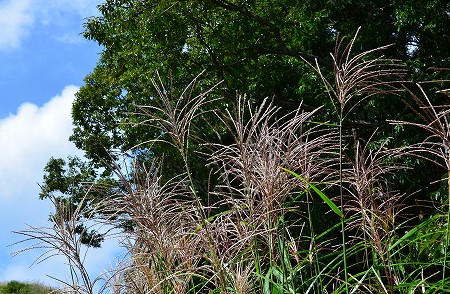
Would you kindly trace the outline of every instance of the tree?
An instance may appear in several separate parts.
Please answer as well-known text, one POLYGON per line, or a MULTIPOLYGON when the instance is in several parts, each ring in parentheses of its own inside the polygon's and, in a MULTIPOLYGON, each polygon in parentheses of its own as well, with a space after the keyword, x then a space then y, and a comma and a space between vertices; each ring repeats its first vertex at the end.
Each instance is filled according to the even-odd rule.
MULTIPOLYGON (((210 99, 223 98, 208 105, 209 109, 223 110, 234 105, 237 95, 248 95, 256 105, 268 96, 287 112, 296 108, 302 100, 305 108, 314 109, 322 105, 321 114, 323 121, 333 120, 335 114, 318 75, 310 66, 317 63, 326 77, 334 71, 330 54, 334 49, 337 37, 353 36, 360 26, 360 32, 354 47, 361 51, 392 44, 383 52, 387 58, 395 58, 409 65, 408 76, 418 81, 448 77, 448 71, 436 70, 449 67, 449 3, 439 0, 420 2, 408 0, 396 1, 391 0, 359 1, 340 0, 332 1, 262 1, 240 0, 168 1, 106 0, 99 8, 101 16, 89 18, 85 24, 84 36, 104 47, 94 71, 86 77, 85 84, 77 94, 73 107, 74 132, 70 139, 84 152, 94 168, 109 168, 117 153, 126 153, 133 157, 146 157, 163 158, 163 168, 168 178, 175 176, 182 170, 183 161, 173 147, 166 144, 142 144, 168 134, 142 123, 143 117, 137 105, 157 105, 161 102, 152 79, 158 76, 172 100, 176 99, 193 79, 197 84, 189 89, 194 96, 217 86, 210 94, 210 99)), ((391 96, 380 95, 378 99, 365 101, 356 107, 352 116, 347 119, 343 131, 349 135, 353 131, 368 139, 378 128, 374 141, 385 141, 395 133, 398 140, 390 144, 406 144, 411 137, 425 135, 392 128, 385 119, 402 117, 414 120, 414 113, 399 99, 393 100, 391 96)), ((215 129, 217 117, 210 113, 195 119, 203 121, 195 125, 206 127, 196 129, 194 135, 199 142, 214 141, 225 143, 230 140, 225 129, 215 129)), ((405 180, 415 173, 408 173, 395 180, 398 186, 409 187, 409 192, 439 176, 440 171, 421 173, 414 171, 417 176, 412 180, 405 180)), ((192 169, 207 181, 209 172, 201 155, 203 146, 198 143, 188 159, 192 169)), ((53 181, 64 183, 55 171, 62 168, 49 162, 43 187, 46 193, 66 191, 52 185, 53 181)), ((206 187, 205 183, 199 183, 198 188, 206 187)))
POLYGON ((24 283, 12 280, 4 284, 2 282, 0 285, 0 293, 5 294, 36 294, 55 293, 59 293, 59 292, 52 288, 38 283, 24 283))
MULTIPOLYGON (((296 292, 353 292, 361 288, 389 293, 426 287, 447 290, 447 278, 450 220, 450 194, 444 199, 450 183, 439 188, 438 180, 450 177, 448 105, 446 91, 433 91, 433 85, 441 86, 448 75, 448 44, 440 38, 448 37, 449 19, 448 2, 430 1, 421 6, 413 1, 287 1, 154 1, 110 0, 100 6, 101 16, 87 20, 85 37, 99 42, 104 48, 98 64, 78 93, 73 106, 74 133, 70 139, 85 152, 89 162, 70 160, 67 168, 62 159, 52 159, 46 168, 42 196, 51 198, 60 210, 53 219, 64 224, 66 214, 75 222, 96 211, 74 208, 101 207, 101 219, 128 228, 132 266, 126 275, 146 276, 150 288, 224 291, 238 282, 228 274, 234 265, 246 265, 265 290, 296 292), (417 203, 405 203, 411 194, 418 201, 427 200, 433 192, 436 205, 431 216, 412 217, 404 213, 417 213, 417 203), (116 161, 123 154, 133 171, 124 174, 116 161), (84 182, 93 182, 89 194, 84 193, 84 182), (114 167, 121 184, 110 177, 114 167), (104 207, 95 206, 105 198, 104 207)), ((102 237, 79 227, 89 245, 98 245, 102 237)), ((23 230, 24 235, 42 240, 47 230, 23 230)), ((55 236, 43 240, 59 251, 59 231, 55 236)), ((75 235, 77 226, 70 226, 70 239, 75 235)), ((71 258, 71 248, 63 254, 71 258)))
POLYGON ((203 91, 221 81, 221 92, 228 104, 235 100, 236 93, 245 94, 258 102, 267 97, 274 97, 275 103, 292 110, 301 101, 314 108, 327 103, 321 89, 317 87, 318 77, 304 61, 314 64, 316 60, 328 70, 332 70, 329 55, 333 50, 336 35, 352 36, 362 26, 358 46, 362 51, 394 43, 384 54, 389 57, 421 64, 420 73, 427 67, 444 65, 448 54, 446 39, 448 22, 444 1, 431 1, 424 7, 409 1, 332 1, 327 2, 305 1, 107 1, 99 7, 102 16, 88 19, 84 36, 104 46, 98 65, 91 74, 86 77, 86 83, 77 95, 73 110, 73 117, 76 128, 72 139, 78 147, 85 150, 89 159, 110 158, 106 151, 115 149, 126 150, 156 134, 124 124, 134 110, 134 104, 149 104, 156 93, 150 80, 158 70, 172 90, 182 88, 201 72, 206 71, 201 78, 202 84, 196 91, 203 91))

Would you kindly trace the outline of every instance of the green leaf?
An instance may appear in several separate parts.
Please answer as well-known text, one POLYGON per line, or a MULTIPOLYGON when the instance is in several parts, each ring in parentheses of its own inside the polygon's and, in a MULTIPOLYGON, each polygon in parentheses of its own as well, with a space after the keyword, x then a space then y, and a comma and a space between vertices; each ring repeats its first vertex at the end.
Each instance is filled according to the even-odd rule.
POLYGON ((330 199, 321 191, 314 185, 301 176, 292 171, 289 170, 282 167, 281 168, 281 169, 289 173, 303 181, 319 195, 322 199, 330 208, 335 213, 342 218, 344 217, 343 213, 341 211, 334 203, 331 199, 330 199))

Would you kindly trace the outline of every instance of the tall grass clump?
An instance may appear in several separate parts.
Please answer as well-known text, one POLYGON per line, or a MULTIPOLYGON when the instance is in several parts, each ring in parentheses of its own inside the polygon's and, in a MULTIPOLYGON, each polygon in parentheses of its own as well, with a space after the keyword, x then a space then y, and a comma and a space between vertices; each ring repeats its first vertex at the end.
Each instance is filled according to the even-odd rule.
MULTIPOLYGON (((76 208, 69 200, 61 198, 51 195, 50 199, 54 207, 54 212, 49 216, 53 226, 45 227, 38 227, 30 226, 26 229, 16 232, 25 238, 17 243, 18 244, 31 242, 31 245, 14 253, 17 254, 30 250, 38 250, 43 252, 34 263, 40 263, 45 261, 54 256, 59 255, 66 258, 70 276, 70 280, 66 281, 62 280, 57 277, 51 277, 61 284, 64 292, 71 293, 84 293, 91 294, 95 293, 96 285, 100 283, 101 278, 91 278, 90 274, 85 266, 85 260, 87 252, 85 246, 83 246, 81 236, 91 228, 96 226, 95 220, 92 216, 97 212, 97 207, 88 207, 85 202, 86 196, 76 208), (79 231, 81 223, 89 225, 83 227, 84 232, 79 231)), ((90 194, 88 189, 86 195, 90 194)))
POLYGON ((49 251, 37 261, 42 261, 56 254, 62 254, 68 259, 73 279, 65 284, 71 291, 81 293, 105 292, 120 293, 441 293, 449 289, 448 279, 449 213, 450 198, 430 217, 412 222, 408 217, 409 199, 415 196, 391 189, 390 179, 408 166, 403 160, 411 157, 429 159, 450 172, 448 107, 433 106, 426 92, 418 85, 419 92, 410 90, 411 83, 402 81, 405 69, 398 61, 384 58, 381 54, 388 46, 354 54, 355 37, 346 44, 344 40, 338 41, 332 59, 335 67, 332 75, 325 75, 317 64, 312 64, 334 108, 324 112, 332 114, 325 121, 322 109, 306 110, 301 104, 293 112, 286 112, 267 99, 257 107, 245 95, 224 107, 214 95, 214 88, 197 92, 199 75, 181 92, 166 88, 159 75, 152 81, 159 95, 151 98, 151 105, 136 105, 136 113, 140 120, 133 122, 160 136, 134 147, 149 151, 146 162, 137 157, 111 167, 119 184, 108 197, 96 205, 81 205, 68 211, 70 201, 54 197, 53 227, 46 229, 31 227, 18 233, 38 243, 28 248, 45 248, 49 251), (388 141, 378 141, 376 131, 367 137, 347 124, 354 110, 381 96, 414 101, 409 106, 423 119, 423 123, 400 121, 390 121, 395 124, 424 130, 430 134, 424 141, 393 149, 388 141), (79 222, 88 219, 92 223, 106 225, 124 248, 126 252, 122 261, 104 277, 92 279, 86 270, 76 228, 79 222), (180 159, 181 167, 173 177, 166 177, 164 159, 153 156, 152 148, 171 150, 170 155, 180 159), (205 124, 212 129, 207 133, 228 134, 227 140, 208 141, 203 133, 205 124), (205 179, 193 168, 196 158, 205 160, 209 173, 205 179))
MULTIPOLYGON (((418 122, 398 121, 393 120, 392 123, 418 128, 425 130, 427 135, 424 141, 404 147, 402 151, 408 154, 428 160, 441 167, 445 172, 445 187, 447 191, 447 197, 446 201, 437 207, 436 224, 435 231, 428 233, 433 235, 441 251, 438 258, 440 266, 436 268, 434 275, 441 276, 442 287, 449 288, 446 284, 449 268, 447 256, 449 251, 450 205, 450 125, 449 120, 450 108, 450 104, 446 104, 437 106, 433 105, 428 95, 420 84, 413 85, 419 91, 414 91, 410 85, 407 90, 416 106, 418 117, 422 120, 418 122)), ((449 96, 447 91, 438 91, 444 94, 444 98, 448 101, 449 96)), ((434 246, 430 244, 424 244, 421 246, 434 246)), ((421 248, 422 251, 427 249, 421 248)))
MULTIPOLYGON (((354 129, 352 135, 344 128, 344 124, 353 110, 369 99, 375 99, 381 95, 395 95, 398 90, 396 85, 404 74, 406 70, 395 60, 373 55, 385 50, 388 46, 384 46, 357 54, 353 54, 353 48, 357 37, 358 31, 346 46, 343 39, 337 42, 335 51, 332 55, 334 67, 334 74, 332 79, 327 78, 322 72, 318 64, 313 65, 322 80, 335 111, 339 141, 337 155, 339 163, 336 171, 338 180, 337 184, 339 192, 336 198, 342 211, 347 218, 341 216, 341 243, 342 249, 345 293, 349 293, 349 266, 347 262, 348 256, 354 254, 347 251, 347 246, 350 246, 359 239, 359 232, 363 234, 362 239, 369 244, 361 243, 363 247, 369 245, 378 253, 380 257, 385 255, 383 248, 381 236, 387 237, 388 225, 392 222, 397 206, 396 196, 387 195, 388 191, 381 185, 384 175, 396 167, 387 167, 385 157, 391 155, 382 147, 378 150, 368 150, 367 146, 361 146, 361 140, 354 129), (349 142, 347 138, 353 138, 353 149, 348 147, 349 142), (354 154, 351 158, 346 158, 350 152, 354 154), (348 236, 347 232, 356 235, 348 236)), ((392 285, 392 278, 387 279, 392 285)), ((366 247, 363 250, 368 254, 366 247)))

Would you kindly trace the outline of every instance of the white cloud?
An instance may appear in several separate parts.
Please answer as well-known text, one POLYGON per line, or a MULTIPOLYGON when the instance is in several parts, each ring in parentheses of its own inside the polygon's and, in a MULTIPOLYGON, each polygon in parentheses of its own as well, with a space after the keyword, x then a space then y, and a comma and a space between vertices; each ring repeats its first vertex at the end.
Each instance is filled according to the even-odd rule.
POLYGON ((11 115, 7 118, 0 121, 0 199, 8 199, 22 190, 28 188, 23 186, 24 181, 29 185, 36 185, 41 182, 43 169, 50 156, 58 156, 65 157, 69 154, 80 153, 68 139, 72 131, 71 114, 71 105, 74 99, 74 95, 78 88, 74 86, 68 86, 63 91, 61 95, 57 96, 41 107, 28 103, 22 104, 19 108, 17 114, 11 115))
POLYGON ((19 47, 22 38, 28 34, 28 31, 33 22, 33 16, 30 10, 31 3, 30 0, 8 0, 4 1, 0 1, 0 49, 7 49, 19 47))
POLYGON ((19 279, 46 279, 46 272, 28 268, 37 256, 37 252, 24 253, 17 258, 9 258, 12 251, 18 250, 17 246, 12 248, 7 246, 20 240, 19 236, 11 232, 26 228, 26 224, 41 226, 45 224, 51 209, 49 203, 38 199, 39 188, 38 183, 42 182, 43 169, 50 156, 61 157, 80 153, 68 139, 72 131, 71 114, 71 105, 74 99, 74 95, 78 88, 74 86, 67 86, 60 95, 54 97, 48 102, 40 107, 30 103, 22 104, 16 113, 0 121, 0 200, 2 204, 0 208, 0 223, 2 223, 2 230, 0 230, 0 280, 19 279))
MULTIPOLYGON (((26 224, 38 227, 47 227, 52 225, 48 223, 48 215, 52 210, 50 201, 43 201, 38 199, 39 188, 37 183, 42 182, 43 169, 50 156, 65 158, 69 155, 82 155, 68 139, 72 131, 71 106, 78 87, 74 86, 67 86, 61 93, 42 106, 26 103, 21 105, 16 113, 0 121, 0 222, 2 226, 0 233, 0 282, 12 280, 35 281, 56 285, 55 281, 50 279, 47 274, 66 281, 70 278, 66 259, 59 257, 51 258, 30 268, 31 263, 43 252, 35 251, 26 251, 11 259, 10 254, 15 251, 20 250, 31 244, 19 244, 11 247, 7 247, 23 238, 11 232, 28 228, 26 224)), ((98 275, 112 263, 114 264, 114 258, 120 250, 115 240, 108 240, 101 249, 92 249, 88 251, 87 260, 87 267, 94 277, 98 275)))

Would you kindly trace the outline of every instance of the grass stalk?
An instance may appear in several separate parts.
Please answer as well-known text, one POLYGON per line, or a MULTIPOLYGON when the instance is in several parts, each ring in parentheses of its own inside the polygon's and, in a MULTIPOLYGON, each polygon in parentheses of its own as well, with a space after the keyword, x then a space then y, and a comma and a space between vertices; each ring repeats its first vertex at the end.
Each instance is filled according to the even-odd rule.
MULTIPOLYGON (((343 106, 339 118, 339 181, 340 205, 342 212, 344 212, 344 208, 343 177, 343 161, 342 163, 343 155, 343 142, 342 138, 343 138, 342 130, 343 116, 342 112, 343 110, 343 106)), ((341 218, 341 236, 343 255, 344 276, 345 288, 346 294, 350 293, 349 292, 348 281, 347 256, 346 240, 345 233, 345 220, 344 214, 341 218)))
MULTIPOLYGON (((449 146, 447 111, 439 112, 429 102, 420 104, 428 119, 424 124, 409 124, 431 132, 430 139, 401 152, 435 156, 446 169, 448 194, 442 201, 446 214, 439 214, 400 234, 395 217, 400 206, 396 201, 401 197, 388 190, 384 175, 396 169, 384 161, 389 155, 385 147, 371 148, 368 141, 362 149, 355 131, 355 147, 347 147, 349 113, 364 100, 380 93, 389 93, 389 80, 400 72, 387 60, 369 56, 381 48, 350 56, 356 35, 341 53, 342 41, 338 44, 333 58, 335 65, 333 82, 329 82, 316 67, 335 108, 333 121, 338 124, 319 123, 317 128, 306 124, 316 111, 302 112, 301 108, 287 115, 280 115, 277 107, 266 101, 254 110, 249 100, 239 97, 235 115, 228 113, 218 115, 233 143, 210 143, 209 163, 217 172, 220 184, 211 188, 218 201, 206 205, 193 167, 192 129, 207 102, 205 94, 191 97, 193 84, 184 90, 182 97, 171 97, 164 87, 153 81, 160 94, 160 105, 140 107, 146 123, 161 132, 164 143, 175 147, 183 174, 163 184, 157 168, 147 169, 136 162, 131 175, 117 173, 123 185, 122 190, 106 201, 105 215, 112 214, 107 220, 117 228, 127 222, 132 224, 127 232, 122 231, 131 258, 116 277, 127 286, 116 288, 129 293, 239 293, 243 288, 242 293, 359 293, 397 293, 433 290, 446 290, 450 221, 450 154, 436 149, 449 146), (326 212, 341 218, 322 230, 317 222, 313 194, 322 198, 326 212), (417 257, 436 244, 444 247, 444 255, 426 262, 417 261, 417 257), (428 282, 425 271, 435 265, 442 267, 442 279, 437 283, 428 282), (309 237, 302 238, 302 233, 294 230, 309 226, 309 237), (298 207, 304 207, 302 196, 306 194, 306 212, 298 207), (325 196, 331 191, 332 197, 325 196)), ((38 248, 43 244, 52 252, 57 251, 68 256, 73 282, 72 289, 92 294, 96 280, 91 280, 85 269, 73 228, 84 217, 78 209, 70 219, 54 219, 56 234, 35 227, 18 233, 25 237, 42 242, 30 248, 38 248), (76 288, 77 278, 83 286, 76 288)), ((61 217, 67 214, 53 199, 61 217)))
MULTIPOLYGON (((447 259, 449 243, 450 221, 450 169, 448 169, 447 174, 447 187, 448 191, 447 198, 447 208, 446 210, 447 218, 446 222, 445 239, 444 254, 443 267, 442 282, 445 282, 446 277, 447 259)), ((446 157, 447 167, 450 167, 450 156, 449 149, 445 149, 446 157)))

